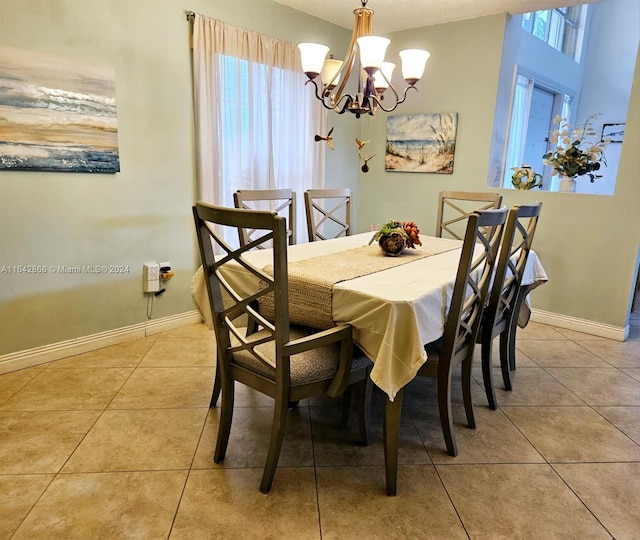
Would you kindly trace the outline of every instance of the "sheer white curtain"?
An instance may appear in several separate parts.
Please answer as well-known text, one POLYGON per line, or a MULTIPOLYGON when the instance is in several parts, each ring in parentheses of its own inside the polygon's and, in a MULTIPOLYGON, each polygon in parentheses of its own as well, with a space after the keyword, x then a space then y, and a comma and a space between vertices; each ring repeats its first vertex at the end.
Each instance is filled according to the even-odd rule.
POLYGON ((193 31, 193 61, 198 199, 224 206, 233 206, 233 192, 238 189, 262 189, 291 188, 297 193, 297 237, 305 238, 306 224, 304 214, 303 193, 306 189, 324 187, 324 145, 314 142, 314 134, 325 133, 326 115, 309 88, 305 86, 306 76, 301 72, 299 53, 296 45, 227 24, 218 20, 195 14, 193 31))

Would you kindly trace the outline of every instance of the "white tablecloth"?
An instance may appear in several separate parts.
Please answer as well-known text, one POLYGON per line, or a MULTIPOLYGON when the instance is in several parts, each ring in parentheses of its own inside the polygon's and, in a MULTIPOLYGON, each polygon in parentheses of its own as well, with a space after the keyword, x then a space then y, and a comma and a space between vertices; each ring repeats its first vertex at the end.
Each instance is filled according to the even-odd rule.
MULTIPOLYGON (((333 318, 336 323, 346 323, 353 327, 354 340, 374 363, 371 378, 393 400, 398 390, 414 378, 419 368, 426 360, 424 345, 442 336, 460 256, 460 250, 453 250, 359 278, 338 283, 333 287, 333 318)), ((320 242, 294 245, 288 248, 288 261, 294 261, 346 250, 368 244, 372 233, 363 234, 320 242)), ((192 295, 207 323, 211 328, 210 313, 202 269, 198 269, 192 281, 192 295)), ((245 296, 258 290, 256 278, 238 265, 237 269, 225 277, 245 296)), ((537 256, 531 252, 525 273, 526 285, 548 279, 537 256)), ((258 250, 247 254, 252 264, 260 268, 272 263, 271 250, 258 250)), ((422 240, 425 245, 429 242, 429 237, 423 236, 422 240)))

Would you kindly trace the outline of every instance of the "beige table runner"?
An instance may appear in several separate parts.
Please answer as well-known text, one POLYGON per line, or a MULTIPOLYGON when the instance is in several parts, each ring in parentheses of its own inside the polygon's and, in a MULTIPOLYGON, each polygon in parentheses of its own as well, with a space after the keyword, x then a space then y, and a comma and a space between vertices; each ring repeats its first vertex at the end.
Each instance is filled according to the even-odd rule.
MULTIPOLYGON (((332 292, 334 284, 406 264, 424 258, 460 248, 462 243, 458 240, 438 238, 429 238, 426 244, 416 249, 406 249, 398 257, 389 257, 384 255, 377 244, 352 249, 289 263, 288 267, 289 289, 289 315, 291 323, 319 329, 332 328, 335 324, 332 317, 332 292)), ((274 311, 273 294, 260 297, 260 312, 268 319, 274 319, 274 311)), ((273 265, 268 265, 263 270, 266 274, 273 275, 273 265)), ((261 287, 266 285, 263 281, 261 287)))

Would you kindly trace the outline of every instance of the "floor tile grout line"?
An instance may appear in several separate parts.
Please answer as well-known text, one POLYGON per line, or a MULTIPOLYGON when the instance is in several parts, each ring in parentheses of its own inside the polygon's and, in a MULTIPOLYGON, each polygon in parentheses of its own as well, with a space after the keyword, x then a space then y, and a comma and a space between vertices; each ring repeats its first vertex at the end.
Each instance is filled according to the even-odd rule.
POLYGON ((553 465, 553 463, 549 463, 551 469, 557 477, 558 477, 580 502, 587 511, 603 528, 612 538, 616 538, 609 530, 601 521, 598 517, 580 496, 574 490, 569 484, 556 469, 553 465))

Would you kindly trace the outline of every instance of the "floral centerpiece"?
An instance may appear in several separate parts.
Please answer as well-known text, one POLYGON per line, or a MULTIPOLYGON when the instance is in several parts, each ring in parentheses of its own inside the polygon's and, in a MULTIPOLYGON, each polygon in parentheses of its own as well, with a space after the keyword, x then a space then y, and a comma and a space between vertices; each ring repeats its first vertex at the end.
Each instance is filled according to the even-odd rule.
POLYGON ((599 140, 595 131, 592 126, 593 121, 599 116, 595 114, 588 117, 581 128, 574 128, 563 118, 556 116, 553 121, 558 127, 551 134, 549 142, 557 145, 556 149, 543 155, 543 161, 545 165, 550 165, 553 169, 552 175, 559 175, 564 178, 574 180, 579 176, 588 175, 591 182, 602 175, 595 174, 600 168, 602 164, 606 165, 604 151, 610 140, 599 140))
POLYGON ((542 175, 533 170, 529 165, 524 164, 520 167, 512 167, 511 170, 513 171, 512 178, 512 184, 516 189, 527 190, 542 186, 542 175))
POLYGON ((419 236, 419 230, 415 222, 410 221, 406 222, 400 222, 391 220, 384 224, 380 229, 376 231, 369 243, 377 241, 384 254, 388 256, 397 256, 406 248, 411 248, 415 249, 417 245, 422 245, 419 236))

